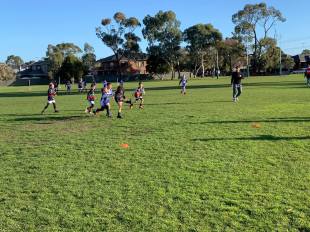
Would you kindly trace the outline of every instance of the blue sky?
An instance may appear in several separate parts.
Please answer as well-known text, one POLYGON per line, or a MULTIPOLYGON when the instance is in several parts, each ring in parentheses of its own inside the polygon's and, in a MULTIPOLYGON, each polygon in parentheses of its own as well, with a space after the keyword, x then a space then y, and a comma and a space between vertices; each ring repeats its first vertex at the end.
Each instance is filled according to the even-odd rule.
MULTIPOLYGON (((102 18, 111 17, 115 12, 120 11, 124 12, 128 16, 134 16, 138 18, 142 21, 143 17, 148 14, 153 15, 160 10, 173 10, 182 24, 182 29, 186 28, 197 23, 211 23, 223 33, 224 37, 230 36, 234 26, 231 21, 231 16, 243 7, 246 3, 257 3, 261 1, 243 0, 137 0, 128 1, 124 0, 48 0, 43 1, 37 0, 1 0, 1 7, 0 22, 1 32, 0 55, 0 62, 5 60, 7 56, 12 54, 21 56, 25 61, 39 59, 45 55, 46 49, 48 44, 55 44, 63 42, 72 42, 82 47, 85 42, 87 42, 94 46, 98 58, 110 55, 111 51, 103 45, 101 41, 95 36, 95 27, 99 25, 102 18)), ((309 14, 309 0, 266 0, 267 4, 275 7, 281 11, 287 19, 286 22, 277 26, 277 30, 281 35, 281 45, 286 52, 290 54, 294 54, 299 52, 305 48, 310 48, 310 32, 308 20, 306 20, 309 14)), ((142 48, 146 47, 146 43, 142 43, 142 48)))

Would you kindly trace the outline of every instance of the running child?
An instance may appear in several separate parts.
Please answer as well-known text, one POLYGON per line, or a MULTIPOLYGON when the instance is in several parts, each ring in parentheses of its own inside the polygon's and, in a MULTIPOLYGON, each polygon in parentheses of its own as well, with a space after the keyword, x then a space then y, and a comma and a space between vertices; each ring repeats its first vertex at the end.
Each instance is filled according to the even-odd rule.
POLYGON ((105 80, 101 83, 103 84, 103 88, 106 87, 108 82, 105 80))
MULTIPOLYGON (((123 85, 123 81, 121 81, 115 92, 115 97, 114 95, 115 100, 118 105, 118 114, 117 118, 122 118, 121 112, 122 112, 123 103, 126 98, 125 95, 125 91, 123 85)), ((124 102, 127 103, 131 105, 131 100, 129 100, 127 101, 124 102)))
POLYGON ((67 93, 68 94, 72 93, 71 92, 72 84, 70 80, 68 80, 65 85, 67 93))
MULTIPOLYGON (((139 108, 142 109, 144 108, 144 100, 143 95, 145 95, 145 93, 144 86, 142 82, 139 82, 139 85, 134 94, 135 100, 134 104, 135 103, 138 101, 140 101, 140 103, 139 108)), ((134 107, 133 106, 133 103, 131 103, 130 108, 134 107)))
POLYGON ((186 75, 183 75, 179 82, 179 84, 181 87, 181 94, 184 95, 186 94, 186 90, 187 80, 185 76, 186 75))
POLYGON ((102 89, 102 95, 100 103, 101 103, 101 108, 99 108, 93 113, 96 115, 100 112, 106 110, 107 112, 107 117, 112 117, 110 104, 110 100, 113 95, 112 86, 112 84, 111 83, 107 83, 107 86, 102 89))
POLYGON ((82 93, 83 91, 83 86, 84 84, 82 79, 80 79, 78 83, 78 89, 79 93, 82 93))
POLYGON ((90 105, 90 106, 86 108, 85 113, 92 113, 92 111, 94 107, 95 103, 95 98, 96 100, 95 94, 96 84, 94 83, 91 84, 91 88, 88 92, 87 95, 87 99, 90 105))
POLYGON ((49 84, 48 95, 47 103, 46 105, 42 111, 41 114, 43 114, 47 108, 48 108, 50 104, 53 104, 54 112, 57 113, 59 112, 56 107, 56 100, 55 102, 56 91, 54 87, 54 84, 52 83, 49 84))

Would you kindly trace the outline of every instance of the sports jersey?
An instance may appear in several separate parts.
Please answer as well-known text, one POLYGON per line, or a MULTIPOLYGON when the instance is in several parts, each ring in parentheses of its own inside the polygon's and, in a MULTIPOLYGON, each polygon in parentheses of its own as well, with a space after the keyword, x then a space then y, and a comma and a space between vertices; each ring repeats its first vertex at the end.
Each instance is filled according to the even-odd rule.
POLYGON ((186 78, 182 78, 180 81, 181 86, 184 87, 185 87, 187 83, 187 79, 186 78))
POLYGON ((144 88, 139 88, 141 87, 137 88, 135 92, 135 96, 137 99, 142 98, 144 93, 145 93, 144 88))
POLYGON ((48 101, 54 101, 55 100, 56 92, 55 88, 49 88, 48 91, 48 101))
POLYGON ((125 95, 125 91, 123 87, 118 87, 115 93, 115 100, 117 101, 121 101, 125 98, 124 93, 125 95))
POLYGON ((110 91, 109 89, 106 93, 105 91, 102 92, 101 103, 102 106, 105 106, 110 103, 110 100, 113 95, 113 92, 111 88, 110 91))
POLYGON ((307 68, 305 71, 305 77, 310 78, 310 68, 307 68))
POLYGON ((94 89, 90 89, 87 94, 87 100, 90 101, 94 101, 95 99, 95 90, 94 89))

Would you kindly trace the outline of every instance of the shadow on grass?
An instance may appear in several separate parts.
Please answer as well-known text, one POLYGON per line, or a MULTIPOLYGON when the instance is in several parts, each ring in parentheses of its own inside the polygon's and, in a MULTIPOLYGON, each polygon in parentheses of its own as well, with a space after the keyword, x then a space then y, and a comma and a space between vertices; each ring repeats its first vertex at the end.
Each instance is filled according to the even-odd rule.
MULTIPOLYGON (((150 106, 155 105, 153 106, 160 105, 162 106, 167 105, 193 105, 193 103, 191 102, 186 102, 188 103, 184 102, 165 102, 161 103, 145 103, 145 105, 149 105, 150 106)), ((231 103, 231 101, 226 101, 222 100, 224 101, 211 101, 199 102, 195 102, 195 104, 203 104, 220 103, 231 103)))
MULTIPOLYGON (((47 91, 25 91, 23 92, 6 92, 0 93, 0 97, 36 97, 40 96, 43 97, 47 97, 47 91)), ((58 91, 58 96, 69 96, 82 95, 86 95, 86 93, 85 92, 81 93, 77 92, 73 92, 70 94, 68 94, 64 91, 58 91)), ((99 95, 99 92, 98 93, 99 95)))
POLYGON ((249 123, 255 123, 253 122, 260 123, 272 123, 291 122, 310 122, 310 117, 292 117, 288 118, 272 118, 261 120, 239 120, 217 121, 198 122, 197 123, 191 122, 191 124, 230 124, 249 123))
POLYGON ((206 138, 192 139, 192 141, 202 141, 206 142, 211 141, 225 141, 229 140, 248 141, 281 141, 300 140, 310 140, 310 136, 306 136, 290 137, 282 137, 270 135, 258 135, 260 136, 246 137, 227 138, 222 137, 220 138, 206 138))
MULTIPOLYGON (((254 87, 258 86, 263 87, 284 87, 293 88, 291 87, 298 88, 307 88, 304 84, 303 82, 281 81, 280 79, 279 82, 262 82, 248 83, 244 83, 245 88, 246 87, 254 87)), ((33 91, 25 92, 27 91, 23 92, 8 92, 0 93, 0 97, 29 97, 42 96, 42 97, 47 95, 47 91, 33 91)), ((186 88, 191 89, 209 89, 226 88, 230 87, 230 80, 227 79, 227 84, 214 84, 194 85, 190 85, 186 88)), ((176 85, 172 86, 147 87, 146 85, 146 89, 148 91, 171 90, 178 90, 181 88, 177 85, 177 81, 176 80, 176 85)), ((57 93, 61 96, 80 95, 84 95, 87 93, 78 93, 77 91, 73 92, 70 94, 66 94, 66 92, 62 90, 57 93)), ((126 91, 131 92, 135 90, 136 89, 126 89, 126 91)), ((99 90, 97 90, 98 95, 99 94, 99 90)))
POLYGON ((49 122, 54 121, 63 121, 85 119, 86 117, 81 115, 69 116, 60 116, 54 115, 56 116, 47 115, 43 115, 37 114, 39 115, 29 115, 26 117, 24 116, 20 117, 16 115, 16 118, 9 119, 6 121, 22 122, 33 121, 38 123, 39 124, 49 124, 49 122))

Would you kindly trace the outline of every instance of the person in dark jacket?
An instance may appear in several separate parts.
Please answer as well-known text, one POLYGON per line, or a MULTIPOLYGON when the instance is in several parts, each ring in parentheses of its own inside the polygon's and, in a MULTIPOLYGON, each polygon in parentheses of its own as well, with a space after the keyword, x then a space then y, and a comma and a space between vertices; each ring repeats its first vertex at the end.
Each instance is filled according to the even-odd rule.
POLYGON ((310 86, 310 65, 308 65, 307 69, 305 71, 305 75, 304 75, 306 79, 306 83, 309 88, 310 86))
POLYGON ((237 102, 239 99, 240 94, 241 96, 242 90, 242 81, 243 77, 240 72, 240 68, 238 65, 232 73, 231 84, 233 88, 233 102, 237 102))

